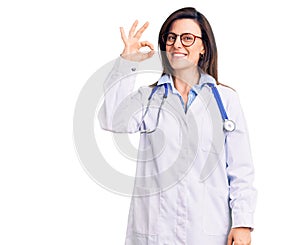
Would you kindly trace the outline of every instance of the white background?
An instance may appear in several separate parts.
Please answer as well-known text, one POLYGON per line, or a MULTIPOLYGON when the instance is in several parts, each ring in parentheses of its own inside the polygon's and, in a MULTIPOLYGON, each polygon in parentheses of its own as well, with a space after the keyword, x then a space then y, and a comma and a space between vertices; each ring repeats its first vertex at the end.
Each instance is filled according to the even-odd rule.
POLYGON ((258 190, 257 212, 255 217, 256 228, 253 234, 253 244, 296 244, 299 234, 297 222, 300 218, 299 209, 299 159, 299 92, 299 27, 298 2, 290 0, 282 1, 248 1, 228 0, 168 1, 150 2, 134 0, 128 1, 65 1, 13 1, 0 2, 0 108, 1 121, 0 134, 0 244, 6 245, 15 244, 112 244, 116 245, 124 243, 129 203, 130 199, 107 191, 94 182, 83 169, 77 156, 73 140, 73 114, 77 97, 85 83, 94 72, 107 62, 117 57, 123 48, 119 33, 119 26, 124 26, 127 31, 136 18, 142 23, 147 20, 151 23, 143 38, 157 45, 157 35, 165 18, 176 9, 185 6, 194 6, 207 17, 214 31, 219 51, 219 80, 234 87, 239 93, 248 124, 256 173, 255 184, 258 190))

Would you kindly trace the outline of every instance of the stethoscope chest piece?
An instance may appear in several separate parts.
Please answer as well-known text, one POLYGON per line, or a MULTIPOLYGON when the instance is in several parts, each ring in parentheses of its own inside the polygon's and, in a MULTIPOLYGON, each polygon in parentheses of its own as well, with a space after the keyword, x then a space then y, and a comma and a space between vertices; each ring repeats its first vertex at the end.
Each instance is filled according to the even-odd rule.
POLYGON ((230 132, 234 131, 236 127, 235 123, 231 120, 228 120, 228 119, 224 121, 223 125, 224 129, 228 132, 230 132))

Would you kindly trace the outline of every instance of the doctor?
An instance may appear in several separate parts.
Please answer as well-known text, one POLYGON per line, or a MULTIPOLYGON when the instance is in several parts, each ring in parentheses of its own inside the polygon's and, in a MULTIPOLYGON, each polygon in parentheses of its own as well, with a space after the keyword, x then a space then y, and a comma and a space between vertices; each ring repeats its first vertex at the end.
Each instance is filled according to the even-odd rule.
POLYGON ((125 245, 217 245, 242 245, 251 244, 251 232, 254 227, 253 221, 256 199, 256 191, 253 186, 254 172, 246 124, 237 93, 232 89, 219 83, 217 69, 217 50, 213 32, 207 19, 194 8, 182 8, 172 13, 162 25, 158 40, 163 69, 160 79, 153 85, 140 88, 134 92, 135 79, 141 61, 153 57, 155 47, 147 41, 140 41, 141 36, 148 26, 148 22, 136 31, 138 21, 134 22, 127 36, 121 27, 121 36, 125 46, 120 58, 116 62, 104 85, 106 93, 104 102, 98 114, 100 124, 103 129, 118 133, 140 133, 140 140, 134 189, 129 212, 125 245), (140 52, 141 47, 148 47, 151 51, 147 53, 140 52))

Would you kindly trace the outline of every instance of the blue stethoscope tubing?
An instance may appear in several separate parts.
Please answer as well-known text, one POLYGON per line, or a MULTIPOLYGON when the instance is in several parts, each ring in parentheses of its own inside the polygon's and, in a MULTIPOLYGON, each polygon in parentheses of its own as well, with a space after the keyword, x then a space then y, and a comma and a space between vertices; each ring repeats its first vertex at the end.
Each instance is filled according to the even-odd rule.
MULTIPOLYGON (((154 132, 157 128, 159 121, 161 109, 164 103, 164 102, 168 95, 168 86, 165 82, 165 84, 159 85, 154 87, 151 92, 148 98, 148 102, 146 108, 146 109, 142 117, 141 122, 139 126, 139 129, 141 133, 150 133, 154 132), (154 94, 160 86, 164 86, 164 94, 159 107, 157 117, 155 128, 152 130, 143 130, 141 129, 143 122, 144 124, 144 119, 148 112, 150 106, 151 100, 154 94)), ((236 126, 235 122, 229 119, 225 109, 220 95, 217 88, 214 83, 206 83, 211 89, 218 106, 223 122, 223 129, 228 132, 231 132, 235 130, 236 126)))
POLYGON ((159 107, 157 117, 155 128, 152 130, 141 130, 143 122, 144 124, 144 119, 148 112, 150 106, 151 100, 154 94, 161 85, 157 86, 154 87, 151 92, 149 98, 148 96, 148 101, 145 112, 144 113, 142 117, 141 122, 139 126, 139 129, 141 133, 151 133, 155 131, 157 129, 159 121, 161 109, 165 101, 165 100, 168 96, 168 86, 167 84, 163 84, 164 88, 164 94, 159 107))
POLYGON ((207 83, 207 85, 211 88, 216 101, 222 117, 223 123, 223 127, 225 131, 230 132, 234 131, 236 127, 235 122, 231 120, 229 120, 220 95, 216 86, 212 83, 207 83))

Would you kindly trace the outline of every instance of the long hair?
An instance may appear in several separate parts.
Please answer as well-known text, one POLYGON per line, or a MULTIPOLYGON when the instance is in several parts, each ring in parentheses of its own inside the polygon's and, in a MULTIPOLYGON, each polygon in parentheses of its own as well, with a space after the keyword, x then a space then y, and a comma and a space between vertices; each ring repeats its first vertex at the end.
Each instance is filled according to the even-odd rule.
POLYGON ((161 28, 159 34, 158 43, 161 55, 163 70, 163 74, 167 73, 169 74, 173 74, 173 70, 170 64, 166 55, 166 45, 163 40, 163 35, 168 32, 172 24, 175 20, 182 19, 193 19, 198 23, 202 33, 202 39, 205 51, 204 55, 199 58, 198 65, 201 71, 210 75, 215 78, 215 79, 218 84, 218 64, 217 59, 218 57, 217 52, 217 48, 213 32, 211 27, 208 21, 205 16, 192 7, 186 7, 175 11, 166 19, 161 28))

